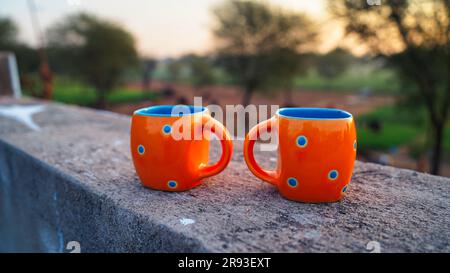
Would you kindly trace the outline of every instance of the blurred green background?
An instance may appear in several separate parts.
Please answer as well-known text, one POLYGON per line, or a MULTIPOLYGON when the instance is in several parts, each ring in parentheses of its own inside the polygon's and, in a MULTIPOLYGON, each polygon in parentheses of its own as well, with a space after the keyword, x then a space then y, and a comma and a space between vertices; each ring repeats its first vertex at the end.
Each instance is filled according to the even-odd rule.
POLYGON ((379 5, 362 1, 227 1, 211 0, 174 2, 170 1, 135 1, 129 5, 120 1, 112 1, 107 8, 98 1, 78 1, 76 6, 67 2, 22 0, 18 1, 0 0, 0 51, 13 52, 17 58, 23 94, 29 96, 130 114, 137 108, 155 104, 192 103, 193 96, 202 96, 204 104, 243 104, 321 107, 335 107, 350 111, 356 117, 358 132, 358 159, 423 171, 450 177, 450 87, 449 2, 444 0, 428 1, 384 1, 379 5))

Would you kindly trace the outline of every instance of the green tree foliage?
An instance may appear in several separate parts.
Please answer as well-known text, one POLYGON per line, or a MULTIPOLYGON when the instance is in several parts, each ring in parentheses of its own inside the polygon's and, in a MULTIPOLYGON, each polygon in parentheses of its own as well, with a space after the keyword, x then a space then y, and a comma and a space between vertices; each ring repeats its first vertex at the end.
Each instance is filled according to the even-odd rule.
POLYGON ((168 76, 168 80, 174 82, 176 82, 181 81, 182 77, 181 73, 183 69, 184 65, 182 61, 183 60, 175 59, 170 59, 166 62, 168 62, 167 66, 168 76))
POLYGON ((193 54, 186 60, 190 69, 191 76, 193 85, 197 87, 200 87, 215 83, 214 67, 211 60, 207 57, 199 56, 193 54))
POLYGON ((444 128, 449 116, 450 98, 450 1, 446 0, 425 1, 415 0, 384 0, 381 5, 368 5, 366 1, 329 0, 330 9, 338 18, 342 18, 348 34, 353 35, 360 39, 361 44, 366 45, 369 50, 391 56, 390 62, 397 70, 407 88, 405 88, 405 95, 415 99, 414 109, 421 105, 426 108, 430 127, 431 145, 432 151, 430 159, 431 173, 438 175, 442 156, 442 148, 444 128))
POLYGON ((216 83, 216 78, 214 72, 215 67, 212 58, 205 56, 201 56, 194 54, 188 54, 176 59, 170 60, 170 63, 166 66, 169 73, 169 80, 172 81, 188 82, 196 87, 201 87, 207 85, 216 83))
POLYGON ((16 25, 13 21, 8 18, 0 18, 0 51, 10 51, 15 53, 18 64, 20 74, 23 76, 24 74, 37 71, 39 64, 38 52, 26 45, 18 41, 17 37, 18 35, 18 29, 16 25))
POLYGON ((17 34, 18 32, 17 27, 13 21, 8 18, 0 18, 0 48, 5 49, 5 48, 9 48, 13 46, 17 43, 17 34))
POLYGON ((319 74, 327 78, 334 78, 345 72, 351 63, 354 59, 353 55, 344 49, 340 48, 336 48, 328 53, 318 57, 316 67, 319 74))
POLYGON ((157 66, 158 62, 156 59, 150 58, 146 58, 142 60, 142 71, 143 69, 142 78, 142 88, 144 92, 149 92, 152 79, 153 73, 157 66))
POLYGON ((122 27, 112 22, 107 21, 84 13, 69 16, 48 31, 49 45, 53 52, 53 57, 59 66, 54 68, 79 77, 87 83, 93 86, 97 92, 97 106, 101 108, 105 107, 107 94, 119 84, 121 76, 124 70, 137 63, 137 55, 135 47, 135 42, 131 34, 122 27))
POLYGON ((213 31, 219 45, 218 54, 218 62, 235 80, 244 89, 243 104, 248 105, 255 90, 261 90, 279 84, 285 85, 291 83, 293 76, 299 72, 300 64, 300 54, 309 49, 314 43, 316 39, 316 34, 313 23, 304 15, 295 13, 270 6, 262 2, 248 1, 229 1, 213 10, 218 25, 213 31))

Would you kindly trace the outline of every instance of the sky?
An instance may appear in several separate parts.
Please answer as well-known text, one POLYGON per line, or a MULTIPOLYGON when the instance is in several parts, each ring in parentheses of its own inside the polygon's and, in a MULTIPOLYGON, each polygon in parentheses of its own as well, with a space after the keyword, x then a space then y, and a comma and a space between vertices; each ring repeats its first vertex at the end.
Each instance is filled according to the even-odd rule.
MULTIPOLYGON (((34 0, 42 30, 46 29, 69 14, 82 11, 93 13, 101 17, 118 22, 134 35, 139 53, 143 56, 162 58, 171 57, 177 57, 190 52, 201 54, 214 50, 214 41, 211 31, 214 22, 211 10, 226 0, 34 0)), ((306 13, 322 25, 328 28, 327 38, 323 40, 318 50, 324 52, 334 47, 339 43, 342 32, 335 24, 328 24, 328 17, 326 11, 326 0, 260 0, 289 9, 306 13)), ((0 0, 0 16, 13 18, 19 28, 21 40, 34 46, 38 43, 32 27, 28 0, 0 0)))

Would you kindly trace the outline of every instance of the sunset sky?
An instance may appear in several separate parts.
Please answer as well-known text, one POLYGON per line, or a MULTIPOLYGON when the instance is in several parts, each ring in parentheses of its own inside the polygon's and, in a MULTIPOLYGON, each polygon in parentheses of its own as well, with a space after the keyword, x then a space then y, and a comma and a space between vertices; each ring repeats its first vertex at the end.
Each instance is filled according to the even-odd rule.
MULTIPOLYGON (((211 30, 213 23, 212 8, 224 2, 223 0, 94 0, 34 0, 36 4, 39 18, 43 29, 47 28, 68 14, 80 11, 86 11, 118 22, 130 31, 135 37, 140 54, 144 56, 152 56, 161 58, 168 57, 176 57, 189 52, 204 53, 213 50, 214 44, 211 30)), ((272 0, 267 2, 297 11, 306 13, 318 22, 327 33, 326 39, 322 39, 319 51, 325 52, 338 44, 341 36, 341 29, 330 22, 326 12, 326 0, 272 0)), ((12 18, 20 28, 20 39, 32 45, 36 45, 36 38, 32 28, 27 0, 0 0, 0 16, 12 18)))

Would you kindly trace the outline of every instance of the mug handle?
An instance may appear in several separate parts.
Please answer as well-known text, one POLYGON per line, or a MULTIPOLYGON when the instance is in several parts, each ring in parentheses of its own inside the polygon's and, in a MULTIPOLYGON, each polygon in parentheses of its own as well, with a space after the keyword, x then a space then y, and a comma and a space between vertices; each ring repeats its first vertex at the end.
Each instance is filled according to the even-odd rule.
POLYGON ((249 132, 245 138, 243 151, 244 153, 244 158, 248 167, 253 174, 259 178, 276 186, 279 176, 275 171, 265 170, 258 165, 254 157, 253 149, 254 149, 255 142, 260 136, 260 127, 267 127, 267 132, 271 132, 274 120, 273 118, 262 122, 253 127, 249 132))
POLYGON ((217 174, 224 170, 229 163, 231 159, 233 147, 233 144, 229 133, 223 124, 222 124, 209 115, 207 115, 202 118, 202 133, 207 123, 213 125, 208 129, 212 132, 218 137, 221 143, 222 150, 222 154, 220 158, 215 164, 209 165, 204 164, 200 166, 199 171, 200 175, 200 179, 212 176, 217 174))

